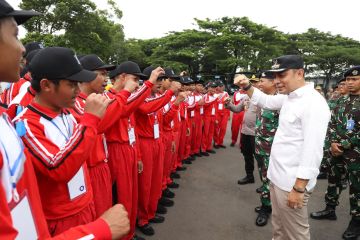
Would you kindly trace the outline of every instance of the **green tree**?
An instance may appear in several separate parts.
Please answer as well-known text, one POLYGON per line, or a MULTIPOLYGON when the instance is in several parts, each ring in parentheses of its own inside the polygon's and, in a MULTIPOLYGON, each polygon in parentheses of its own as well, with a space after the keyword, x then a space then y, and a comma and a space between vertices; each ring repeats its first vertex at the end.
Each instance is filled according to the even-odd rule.
POLYGON ((125 49, 123 28, 121 24, 115 23, 115 20, 120 20, 122 13, 113 0, 108 1, 110 7, 109 11, 105 10, 98 10, 93 2, 89 0, 24 0, 19 6, 24 9, 33 9, 42 13, 43 16, 33 19, 24 25, 28 32, 23 42, 38 41, 42 41, 47 46, 61 46, 73 48, 77 53, 84 54, 95 53, 105 60, 112 62, 118 62, 124 60, 125 49))

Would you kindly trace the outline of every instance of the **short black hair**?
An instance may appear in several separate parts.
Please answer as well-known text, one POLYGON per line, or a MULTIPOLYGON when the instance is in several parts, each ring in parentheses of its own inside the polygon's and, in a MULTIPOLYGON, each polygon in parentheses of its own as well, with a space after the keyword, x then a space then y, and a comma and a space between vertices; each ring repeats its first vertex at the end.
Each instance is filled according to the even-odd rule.
MULTIPOLYGON (((41 92, 41 88, 40 83, 43 78, 40 79, 40 78, 35 75, 32 74, 31 87, 38 93, 39 93, 41 92)), ((60 84, 60 80, 53 80, 47 79, 50 81, 56 85, 54 86, 58 86, 60 84)))

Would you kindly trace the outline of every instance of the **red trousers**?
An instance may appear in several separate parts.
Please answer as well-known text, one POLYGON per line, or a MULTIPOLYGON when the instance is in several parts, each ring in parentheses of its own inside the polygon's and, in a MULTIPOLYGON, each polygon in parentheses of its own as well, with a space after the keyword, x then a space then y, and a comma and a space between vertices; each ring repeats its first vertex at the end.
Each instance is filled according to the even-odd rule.
POLYGON ((194 123, 195 121, 195 123, 192 128, 192 140, 191 144, 192 148, 191 149, 191 154, 195 154, 200 152, 202 136, 203 134, 203 125, 202 116, 197 116, 195 115, 194 123))
POLYGON ((118 203, 123 204, 128 213, 130 221, 130 231, 128 235, 122 239, 127 240, 132 239, 135 233, 136 222, 138 207, 138 156, 136 146, 132 146, 127 143, 108 143, 109 161, 109 165, 114 185, 115 184, 116 188, 118 203))
POLYGON ((218 114, 216 117, 216 119, 218 123, 216 124, 215 125, 214 139, 215 145, 223 145, 223 143, 226 132, 229 117, 230 116, 226 113, 222 114, 218 114))
POLYGON ((180 141, 179 139, 178 156, 178 166, 182 166, 182 159, 183 161, 186 157, 186 150, 187 146, 186 141, 187 129, 187 125, 186 121, 182 121, 179 133, 180 137, 179 135, 180 141))
POLYGON ((112 184, 110 170, 107 162, 102 161, 95 166, 88 168, 91 182, 91 185, 93 190, 94 202, 96 213, 96 217, 100 217, 105 211, 112 207, 112 184))
POLYGON ((231 129, 232 131, 232 143, 235 144, 236 144, 239 134, 240 131, 242 126, 242 123, 244 115, 244 111, 243 111, 239 113, 233 113, 231 129))
POLYGON ((139 137, 139 141, 143 164, 144 168, 143 172, 139 176, 139 203, 138 224, 141 226, 148 224, 150 219, 154 218, 156 213, 158 202, 161 196, 162 192, 162 182, 164 162, 164 155, 163 145, 161 139, 145 138, 139 137))
POLYGON ((171 131, 165 132, 167 131, 163 131, 163 137, 162 137, 164 148, 164 166, 162 184, 162 190, 164 190, 167 188, 167 184, 170 183, 171 183, 170 174, 172 169, 173 157, 174 153, 172 151, 172 145, 174 140, 173 136, 173 132, 171 131))
POLYGON ((186 135, 186 146, 184 155, 183 159, 185 159, 189 157, 191 153, 191 146, 192 142, 193 128, 195 124, 195 121, 194 116, 193 118, 189 118, 187 121, 187 128, 189 131, 186 135))
POLYGON ((50 235, 53 236, 57 235, 71 228, 79 225, 83 225, 91 222, 95 220, 96 216, 94 204, 92 201, 90 204, 78 213, 74 215, 59 219, 49 220, 48 218, 47 222, 49 230, 50 235))
MULTIPOLYGON (((179 163, 178 158, 178 151, 180 140, 180 134, 177 130, 177 132, 173 132, 173 138, 175 141, 175 152, 172 156, 172 172, 176 172, 176 168, 182 166, 182 162, 180 161, 179 163)), ((172 182, 170 178, 170 183, 172 182)))
POLYGON ((215 128, 215 116, 205 116, 204 119, 204 126, 203 135, 202 146, 201 144, 202 151, 212 150, 212 142, 214 134, 215 128))

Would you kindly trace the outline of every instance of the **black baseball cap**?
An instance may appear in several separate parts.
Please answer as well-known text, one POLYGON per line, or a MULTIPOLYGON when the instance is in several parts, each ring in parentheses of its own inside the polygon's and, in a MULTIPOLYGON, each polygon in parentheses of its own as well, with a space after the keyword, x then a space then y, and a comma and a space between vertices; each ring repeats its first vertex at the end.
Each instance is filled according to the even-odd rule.
POLYGON ((34 56, 42 49, 37 49, 30 52, 30 53, 26 55, 25 60, 26 58, 26 64, 29 65, 34 56))
POLYGON ((182 78, 182 84, 187 85, 193 84, 194 83, 193 79, 188 76, 183 76, 179 77, 182 78))
POLYGON ((114 70, 109 71, 108 74, 109 78, 112 79, 116 77, 118 75, 116 70, 118 67, 118 65, 116 65, 114 70))
POLYGON ((51 80, 66 80, 82 82, 89 82, 94 80, 98 76, 94 72, 83 69, 74 51, 68 48, 58 47, 49 47, 41 50, 34 56, 29 65, 29 69, 32 74, 34 79, 39 80, 45 78, 51 80))
POLYGON ((224 84, 222 81, 216 81, 216 83, 217 87, 221 87, 225 85, 224 84))
POLYGON ((112 78, 116 77, 116 76, 124 73, 129 74, 131 74, 140 77, 140 79, 145 80, 147 79, 147 76, 141 72, 139 65, 137 63, 130 61, 125 61, 119 65, 112 71, 111 72, 109 77, 112 78))
POLYGON ((164 69, 166 78, 174 79, 175 80, 179 80, 180 78, 180 76, 175 74, 173 70, 174 69, 168 68, 166 68, 164 69))
POLYGON ((42 49, 44 48, 43 44, 39 42, 32 42, 25 44, 25 50, 24 57, 26 57, 31 52, 35 50, 42 49))
POLYGON ((304 67, 304 62, 301 56, 297 55, 286 55, 273 59, 273 64, 270 70, 267 71, 272 72, 281 72, 285 71, 289 69, 303 69, 304 67))
POLYGON ((355 66, 351 68, 346 71, 345 70, 344 76, 345 78, 349 76, 360 76, 360 66, 355 66))
POLYGON ((93 54, 89 54, 89 55, 82 56, 80 59, 80 62, 83 68, 87 70, 92 71, 103 69, 109 71, 113 70, 117 67, 114 65, 105 64, 97 55, 93 54))
POLYGON ((207 86, 208 87, 212 88, 216 88, 217 87, 217 83, 215 82, 209 82, 207 86))
POLYGON ((262 78, 271 79, 269 80, 274 80, 275 78, 275 74, 272 72, 267 71, 263 71, 263 73, 262 71, 259 78, 261 79, 262 78))
MULTIPOLYGON (((143 70, 143 74, 147 76, 147 79, 149 79, 151 75, 152 71, 156 69, 157 68, 153 66, 149 66, 147 67, 143 70)), ((167 78, 167 76, 163 74, 160 74, 157 80, 162 80, 167 78)))
POLYGON ((4 0, 0 0, 0 18, 11 17, 13 17, 19 26, 25 22, 32 17, 36 16, 41 15, 41 13, 31 10, 15 10, 4 0))

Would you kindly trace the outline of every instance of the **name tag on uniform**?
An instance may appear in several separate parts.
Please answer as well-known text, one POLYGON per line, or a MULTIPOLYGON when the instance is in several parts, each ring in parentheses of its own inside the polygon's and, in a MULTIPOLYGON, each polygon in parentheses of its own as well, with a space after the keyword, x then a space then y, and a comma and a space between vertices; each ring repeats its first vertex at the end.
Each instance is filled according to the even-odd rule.
POLYGON ((16 238, 17 240, 34 239, 38 239, 38 236, 31 209, 27 195, 25 193, 25 196, 13 207, 11 211, 11 215, 13 223, 14 228, 18 231, 18 234, 16 238))
POLYGON ((211 115, 215 115, 215 108, 213 106, 212 110, 211 115))
POLYGON ((355 121, 353 119, 349 119, 347 122, 346 127, 346 129, 352 131, 353 130, 355 125, 355 121))
POLYGON ((159 124, 157 123, 155 124, 154 125, 154 139, 158 139, 159 137, 159 124))
POLYGON ((172 129, 173 127, 174 129, 174 121, 171 121, 170 125, 172 129))
POLYGON ((187 109, 185 109, 184 116, 185 119, 187 119, 187 109))
POLYGON ((81 195, 86 193, 86 191, 87 191, 85 182, 83 166, 82 168, 81 166, 79 170, 75 175, 68 183, 68 188, 71 201, 72 200, 81 195))
POLYGON ((130 129, 129 127, 128 133, 129 143, 131 146, 134 142, 135 144, 136 139, 135 136, 135 132, 133 127, 132 127, 130 129))
POLYGON ((191 113, 191 117, 194 117, 195 113, 195 111, 193 111, 189 112, 191 113))
POLYGON ((241 99, 240 96, 240 94, 236 94, 235 96, 235 100, 238 101, 241 99))
POLYGON ((204 108, 202 106, 200 109, 200 114, 203 115, 204 113, 204 108))
POLYGON ((221 110, 223 110, 223 104, 221 103, 218 104, 218 109, 221 110))
POLYGON ((181 116, 179 111, 178 113, 178 119, 180 123, 181 121, 181 116))

